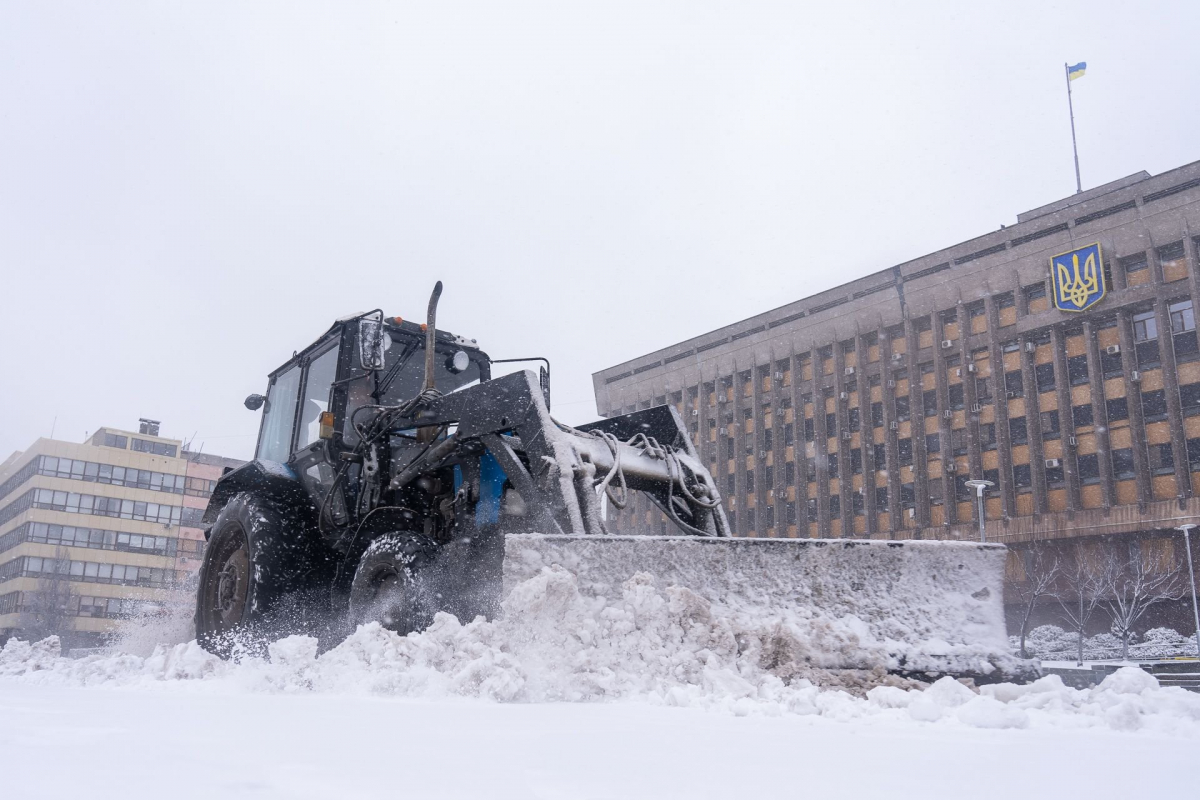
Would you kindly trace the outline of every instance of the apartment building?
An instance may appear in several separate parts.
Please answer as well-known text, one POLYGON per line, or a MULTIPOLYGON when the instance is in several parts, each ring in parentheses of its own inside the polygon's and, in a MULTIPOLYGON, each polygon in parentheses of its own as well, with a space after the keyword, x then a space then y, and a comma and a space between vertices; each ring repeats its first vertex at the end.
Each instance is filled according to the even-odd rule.
POLYGON ((183 452, 181 441, 158 436, 158 423, 144 419, 138 432, 103 427, 83 443, 41 438, 0 465, 0 637, 58 632, 68 647, 98 645, 120 617, 152 610, 173 592, 186 592, 186 577, 198 570, 204 542, 198 523, 215 477, 226 464, 183 452))
MULTIPOLYGON (((1109 543, 1116 537, 1169 563, 1183 555, 1174 525, 1200 520, 1200 359, 1193 304, 1200 291, 1200 161, 1159 175, 1142 172, 1019 215, 1015 224, 599 372, 593 376, 597 407, 604 416, 669 403, 677 408, 722 491, 736 534, 754 536, 971 539, 978 536, 975 494, 965 483, 972 478, 991 481, 984 512, 987 539, 1010 544, 1065 538, 1109 543)), ((613 518, 618 530, 665 531, 663 515, 643 500, 613 518)))

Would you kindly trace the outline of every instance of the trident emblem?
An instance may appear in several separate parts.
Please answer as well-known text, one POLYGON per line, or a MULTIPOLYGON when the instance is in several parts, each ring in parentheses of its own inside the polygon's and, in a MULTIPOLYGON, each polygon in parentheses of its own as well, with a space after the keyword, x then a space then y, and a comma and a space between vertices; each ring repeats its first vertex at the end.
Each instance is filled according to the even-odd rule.
POLYGON ((1060 310, 1076 312, 1083 311, 1095 304, 1104 296, 1105 290, 1099 243, 1054 257, 1052 263, 1055 293, 1055 304, 1060 310))

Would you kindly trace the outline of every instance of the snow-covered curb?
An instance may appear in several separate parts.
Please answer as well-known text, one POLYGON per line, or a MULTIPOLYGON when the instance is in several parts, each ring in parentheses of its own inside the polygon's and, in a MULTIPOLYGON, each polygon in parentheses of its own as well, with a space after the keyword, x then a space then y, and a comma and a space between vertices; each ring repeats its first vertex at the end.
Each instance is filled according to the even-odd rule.
POLYGON ((1178 688, 1161 688, 1154 677, 1134 667, 1123 668, 1092 689, 1075 690, 1053 675, 1027 685, 995 684, 976 690, 946 676, 926 688, 879 673, 833 673, 800 669, 792 662, 782 674, 778 668, 787 632, 764 627, 737 627, 695 595, 680 587, 656 588, 653 581, 636 577, 624 584, 621 597, 607 600, 580 595, 572 573, 550 567, 511 591, 501 620, 461 623, 450 615, 440 615, 426 632, 400 637, 375 624, 362 626, 338 646, 320 654, 315 639, 295 635, 269 644, 266 656, 222 662, 192 642, 158 648, 147 658, 124 654, 61 658, 56 639, 33 644, 12 640, 0 652, 0 680, 52 685, 121 687, 149 685, 237 692, 377 694, 411 697, 471 697, 507 702, 638 700, 663 705, 703 707, 737 713, 817 715, 836 720, 876 717, 920 723, 955 724, 981 728, 1094 727, 1188 735, 1200 734, 1200 697, 1178 688))

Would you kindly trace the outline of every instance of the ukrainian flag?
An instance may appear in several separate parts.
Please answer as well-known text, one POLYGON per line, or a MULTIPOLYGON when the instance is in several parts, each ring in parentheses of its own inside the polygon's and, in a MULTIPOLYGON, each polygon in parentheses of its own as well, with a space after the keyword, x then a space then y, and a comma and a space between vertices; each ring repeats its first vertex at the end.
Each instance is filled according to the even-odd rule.
POLYGON ((1087 65, 1086 62, 1080 62, 1067 68, 1068 79, 1073 80, 1085 75, 1087 65))

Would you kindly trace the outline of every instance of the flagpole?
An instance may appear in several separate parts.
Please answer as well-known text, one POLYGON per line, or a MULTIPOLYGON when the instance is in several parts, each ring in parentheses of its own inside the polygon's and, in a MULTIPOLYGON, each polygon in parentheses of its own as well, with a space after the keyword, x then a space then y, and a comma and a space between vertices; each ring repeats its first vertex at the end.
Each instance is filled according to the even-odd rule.
POLYGON ((1069 65, 1064 62, 1064 71, 1067 83, 1069 112, 1070 118, 1075 171, 1077 182, 1077 194, 1082 192, 1078 154, 1076 140, 1071 89, 1071 83, 1069 65))

